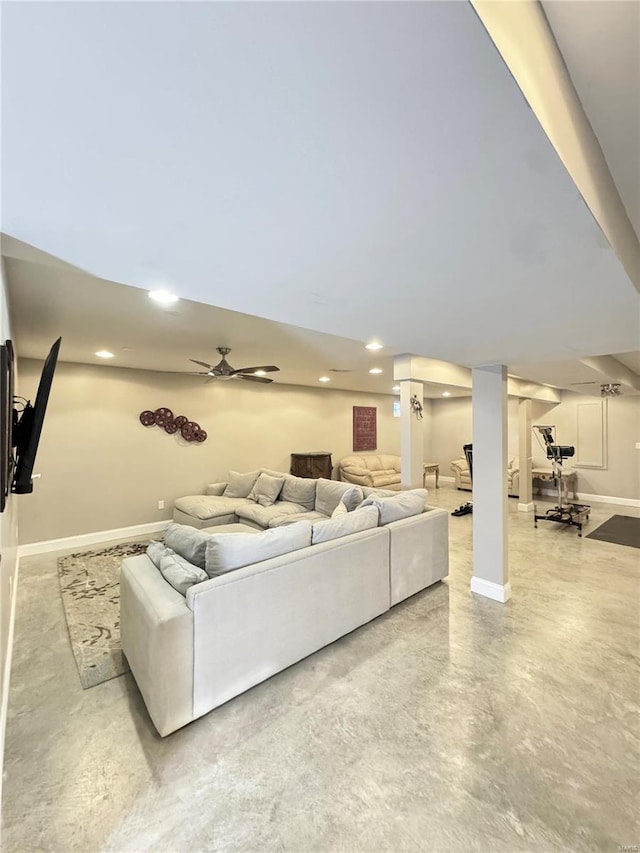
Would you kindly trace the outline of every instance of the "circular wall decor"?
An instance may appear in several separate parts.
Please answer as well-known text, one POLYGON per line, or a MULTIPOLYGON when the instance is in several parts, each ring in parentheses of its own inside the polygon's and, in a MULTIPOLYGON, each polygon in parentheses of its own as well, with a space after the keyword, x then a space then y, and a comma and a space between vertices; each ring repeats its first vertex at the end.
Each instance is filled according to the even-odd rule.
POLYGON ((166 433, 171 435, 179 433, 186 441, 193 442, 193 441, 202 442, 206 441, 207 437, 207 432, 201 428, 197 422, 191 421, 184 415, 179 415, 174 418, 172 410, 167 407, 159 407, 155 411, 149 410, 145 410, 140 413, 139 418, 140 422, 145 426, 159 425, 166 433))

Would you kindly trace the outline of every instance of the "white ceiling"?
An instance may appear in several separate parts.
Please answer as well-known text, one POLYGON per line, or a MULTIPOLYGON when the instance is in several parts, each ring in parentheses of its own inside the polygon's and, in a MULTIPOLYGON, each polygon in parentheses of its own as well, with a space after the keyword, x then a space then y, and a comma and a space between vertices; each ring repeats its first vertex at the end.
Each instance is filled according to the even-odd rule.
MULTIPOLYGON (((376 393, 393 394, 393 357, 399 353, 388 346, 376 352, 365 350, 364 342, 321 333, 187 300, 163 307, 150 300, 145 290, 98 279, 5 236, 2 241, 16 349, 21 357, 43 359, 55 338, 62 336, 61 361, 171 372, 186 372, 202 370, 189 362, 190 357, 215 365, 220 359, 216 346, 232 347, 228 360, 235 367, 275 363, 282 369, 270 376, 277 383, 376 393), (114 358, 104 362, 94 352, 105 349, 114 353, 114 358), (383 374, 370 375, 371 367, 381 367, 383 374), (318 381, 320 375, 329 376, 332 382, 324 384, 318 381)), ((598 394, 601 382, 616 380, 576 360, 570 362, 514 365, 509 372, 524 379, 588 394, 598 394), (573 387, 573 383, 590 380, 593 385, 573 387)), ((453 397, 470 395, 470 382, 460 386, 424 383, 424 396, 438 399, 445 390, 453 397)), ((640 352, 618 357, 630 368, 640 374, 640 352)), ((639 392, 625 384, 624 394, 639 392)))
POLYGON ((640 236, 640 3, 635 0, 543 0, 543 8, 574 85, 602 149, 611 173, 636 233, 640 236))
MULTIPOLYGON (((640 337, 639 298, 470 5, 459 3, 269 3, 164 3, 144 4, 4 4, 3 30, 2 230, 99 277, 140 287, 168 286, 192 300, 354 340, 380 337, 391 349, 472 366, 488 363, 523 364, 637 350, 640 337)), ((212 357, 220 337, 197 339, 212 357)), ((243 362, 250 356, 232 343, 243 362)))

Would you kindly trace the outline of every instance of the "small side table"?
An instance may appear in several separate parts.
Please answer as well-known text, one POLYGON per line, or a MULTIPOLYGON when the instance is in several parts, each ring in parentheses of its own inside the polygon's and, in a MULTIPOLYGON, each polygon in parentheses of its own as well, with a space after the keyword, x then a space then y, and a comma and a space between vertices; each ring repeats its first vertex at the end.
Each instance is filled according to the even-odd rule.
MULTIPOLYGON (((562 478, 563 491, 566 496, 570 493, 576 498, 577 490, 577 472, 574 470, 565 471, 561 472, 562 478)), ((551 469, 543 468, 533 468, 532 473, 533 487, 537 486, 535 482, 537 479, 540 483, 553 482, 556 486, 554 473, 551 469)))
POLYGON ((435 474, 436 488, 439 488, 439 463, 423 463, 423 487, 427 488, 426 487, 426 479, 427 475, 433 473, 435 474))
POLYGON ((321 452, 291 453, 290 474, 304 478, 310 478, 314 479, 321 478, 331 479, 333 470, 331 453, 322 451, 321 452))

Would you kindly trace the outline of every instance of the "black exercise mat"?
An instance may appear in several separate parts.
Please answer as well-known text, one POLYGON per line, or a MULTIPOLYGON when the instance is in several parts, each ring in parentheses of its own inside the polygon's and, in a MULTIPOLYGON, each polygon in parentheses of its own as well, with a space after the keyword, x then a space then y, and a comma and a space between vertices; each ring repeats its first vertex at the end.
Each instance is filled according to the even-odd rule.
POLYGON ((591 538, 616 544, 640 548, 640 518, 621 515, 614 515, 592 532, 588 534, 586 538, 591 538))

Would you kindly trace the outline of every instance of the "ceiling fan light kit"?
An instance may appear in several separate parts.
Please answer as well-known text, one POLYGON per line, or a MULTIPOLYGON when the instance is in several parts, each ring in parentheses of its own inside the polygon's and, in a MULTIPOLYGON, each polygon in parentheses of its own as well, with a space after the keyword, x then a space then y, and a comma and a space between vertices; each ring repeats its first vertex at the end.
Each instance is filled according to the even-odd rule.
POLYGON ((601 397, 613 397, 620 396, 621 393, 620 388, 621 388, 620 383, 606 383, 601 385, 601 397))
POLYGON ((235 369, 226 361, 226 355, 232 350, 228 347, 216 347, 217 351, 221 356, 221 360, 217 365, 213 365, 194 359, 188 359, 198 365, 208 369, 198 374, 208 377, 207 382, 215 380, 220 380, 227 381, 233 379, 238 379, 265 384, 273 382, 273 379, 266 377, 266 373, 279 371, 278 367, 274 365, 262 365, 235 369))

